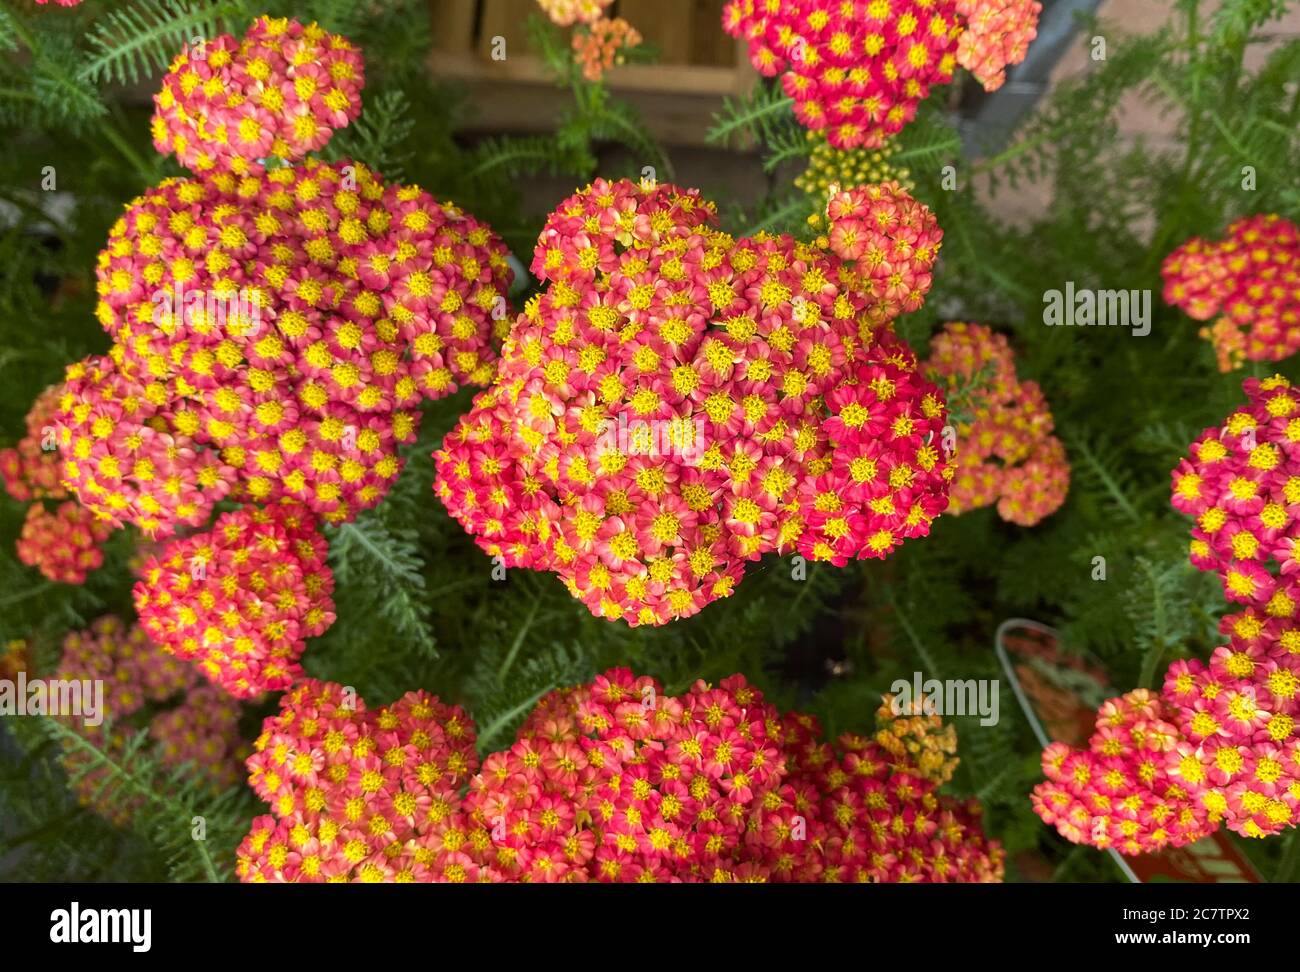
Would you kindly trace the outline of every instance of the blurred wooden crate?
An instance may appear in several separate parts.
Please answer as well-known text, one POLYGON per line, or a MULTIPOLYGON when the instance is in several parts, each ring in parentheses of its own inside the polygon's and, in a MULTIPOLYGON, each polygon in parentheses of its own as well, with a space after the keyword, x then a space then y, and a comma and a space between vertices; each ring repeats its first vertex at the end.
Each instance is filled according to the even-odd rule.
MULTIPOLYGON (((742 95, 756 79, 743 45, 722 30, 721 17, 725 0, 617 0, 605 13, 627 19, 659 53, 658 63, 621 65, 606 73, 607 84, 640 109, 651 131, 666 143, 703 145, 705 133, 724 96, 742 95)), ((465 82, 478 112, 465 126, 475 130, 504 131, 538 131, 551 129, 570 96, 559 91, 528 43, 527 21, 530 15, 546 16, 535 0, 429 0, 433 39, 430 67, 437 76, 465 82), (498 61, 491 58, 494 37, 505 38, 506 58, 498 61)))

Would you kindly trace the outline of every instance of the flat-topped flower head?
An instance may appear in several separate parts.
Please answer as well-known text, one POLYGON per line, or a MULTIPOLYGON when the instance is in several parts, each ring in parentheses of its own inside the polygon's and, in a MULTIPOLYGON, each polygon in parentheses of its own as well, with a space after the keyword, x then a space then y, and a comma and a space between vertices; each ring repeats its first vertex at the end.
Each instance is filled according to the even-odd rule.
POLYGON ((1258 608, 1275 617, 1293 618, 1297 609, 1296 573, 1300 570, 1300 553, 1296 548, 1300 522, 1293 513, 1300 498, 1300 393, 1282 375, 1262 380, 1250 377, 1243 384, 1248 401, 1219 427, 1205 430, 1172 472, 1172 503, 1177 510, 1193 518, 1191 557, 1193 566, 1218 573, 1228 600, 1258 608))
POLYGON ((251 787, 272 807, 273 814, 258 817, 237 852, 237 871, 242 882, 389 882, 477 880, 478 868, 466 855, 472 849, 464 814, 459 811, 460 791, 477 766, 473 727, 465 713, 423 692, 409 692, 393 705, 371 710, 351 689, 332 683, 304 679, 280 699, 280 714, 266 719, 247 763, 251 787))
POLYGON ((1162 266, 1165 300, 1199 321, 1213 321, 1199 333, 1212 342, 1221 372, 1241 368, 1245 361, 1279 361, 1300 351, 1300 227, 1276 214, 1262 214, 1237 220, 1228 227, 1224 240, 1209 241, 1196 236, 1166 256, 1162 266))
POLYGON ((24 502, 40 499, 64 499, 68 490, 62 485, 55 424, 62 386, 56 385, 48 388, 37 397, 25 418, 25 433, 13 447, 0 449, 0 477, 5 489, 13 499, 24 502))
POLYGON ((995 91, 1006 81, 1006 67, 1023 62, 1029 44, 1037 35, 1037 25, 1042 6, 1038 0, 957 0, 957 13, 964 23, 964 29, 958 39, 957 62, 977 79, 986 91, 995 91))
POLYGON ((1062 442, 1053 434, 1053 420, 1039 385, 1031 381, 1021 381, 1016 374, 1014 354, 1005 336, 977 323, 949 322, 931 340, 931 355, 925 366, 926 375, 943 389, 959 418, 955 423, 954 462, 956 468, 950 495, 950 512, 957 514, 994 504, 1001 519, 1024 526, 1033 526, 1062 506, 1068 493, 1070 468, 1062 442))
POLYGON ((245 507, 218 517, 212 530, 171 542, 160 553, 145 560, 133 592, 142 627, 160 645, 179 658, 194 662, 204 676, 240 699, 287 688, 303 673, 299 661, 307 638, 321 635, 333 621, 333 575, 325 562, 326 544, 311 513, 298 503, 282 502, 262 507, 245 507))
POLYGON ((1220 628, 1229 641, 1214 651, 1208 664, 1197 659, 1179 660, 1168 668, 1159 694, 1141 689, 1102 705, 1088 750, 1080 751, 1055 743, 1042 753, 1047 782, 1034 789, 1035 810, 1070 841, 1137 854, 1188 843, 1224 825, 1244 837, 1264 837, 1300 824, 1300 741, 1296 721, 1300 716, 1300 625, 1253 609, 1224 618, 1220 628))
POLYGON ((438 496, 485 550, 509 566, 554 571, 594 614, 639 626, 685 617, 735 590, 745 562, 781 550, 842 564, 851 559, 886 556, 906 538, 923 536, 945 505, 949 468, 940 451, 945 402, 889 327, 895 317, 922 305, 942 236, 933 215, 893 183, 854 188, 830 198, 828 235, 817 246, 766 234, 738 240, 713 228, 714 207, 691 189, 600 180, 562 203, 548 219, 534 254, 532 272, 547 285, 516 321, 504 346, 495 385, 481 394, 436 455, 438 496))
POLYGON ((364 72, 362 53, 345 38, 311 24, 263 16, 257 19, 241 39, 225 34, 188 45, 173 61, 156 96, 152 130, 155 147, 162 154, 174 153, 182 165, 200 176, 226 170, 241 176, 262 171, 266 160, 294 161, 326 145, 335 130, 346 126, 360 115, 364 72))
POLYGON ((161 382, 145 379, 136 364, 107 357, 92 357, 67 367, 67 380, 60 395, 56 425, 63 482, 83 507, 117 527, 131 522, 149 535, 167 536, 179 526, 199 526, 206 523, 216 502, 228 495, 237 475, 216 450, 200 447, 184 419, 169 409, 166 388, 161 382))
POLYGON ((103 562, 102 545, 114 530, 113 526, 76 502, 67 501, 59 504, 51 513, 42 502, 34 502, 28 509, 16 547, 18 559, 23 563, 36 568, 47 578, 57 583, 83 585, 89 572, 99 568, 103 562))
POLYGON ((1002 879, 1002 849, 981 834, 976 807, 941 796, 903 755, 893 756, 871 742, 846 735, 833 750, 808 717, 783 717, 739 674, 714 685, 701 681, 679 696, 668 695, 656 680, 614 668, 587 684, 552 692, 536 703, 511 746, 476 763, 473 728, 463 712, 422 693, 410 693, 392 707, 375 712, 343 686, 312 681, 297 684, 281 701, 281 714, 266 721, 249 763, 250 783, 273 812, 256 820, 237 854, 243 881, 394 881, 572 883, 798 881, 993 881, 1002 879))
POLYGON ((1033 803, 1037 814, 1069 841, 1132 855, 1185 846, 1215 830, 1220 819, 1206 807, 1198 773, 1188 771, 1185 743, 1176 724, 1177 714, 1161 694, 1138 689, 1102 705, 1087 749, 1074 749, 1062 743, 1054 743, 1042 752, 1042 769, 1048 780, 1034 788, 1033 803))
POLYGON ((253 502, 299 500, 328 522, 343 522, 380 501, 403 468, 398 446, 416 439, 420 401, 451 395, 462 383, 487 384, 507 315, 506 294, 511 276, 504 247, 489 229, 451 204, 437 202, 418 187, 386 184, 359 163, 307 163, 240 178, 224 172, 201 180, 168 180, 132 203, 112 229, 99 261, 99 319, 116 343, 108 358, 93 359, 71 372, 62 403, 65 474, 84 505, 157 536, 206 522, 213 503, 229 492, 253 502))
POLYGON ((914 119, 918 107, 934 86, 950 83, 958 64, 969 68, 988 91, 1001 85, 1005 67, 1023 60, 1027 43, 1035 36, 1039 3, 1017 0, 730 0, 723 9, 723 27, 728 33, 747 42, 752 66, 767 77, 780 75, 785 92, 794 102, 795 117, 810 130, 824 131, 831 145, 839 149, 876 148, 914 119))

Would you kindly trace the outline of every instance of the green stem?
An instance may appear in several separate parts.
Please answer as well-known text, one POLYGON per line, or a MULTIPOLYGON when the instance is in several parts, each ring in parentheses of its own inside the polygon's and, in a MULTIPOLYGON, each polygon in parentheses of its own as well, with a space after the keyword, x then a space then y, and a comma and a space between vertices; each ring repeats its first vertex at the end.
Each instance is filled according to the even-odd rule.
POLYGON ((1294 881, 1297 871, 1300 867, 1300 832, 1294 830, 1283 838, 1284 844, 1282 856, 1272 880, 1273 883, 1289 883, 1294 881))
POLYGON ((534 599, 528 616, 517 632, 510 649, 498 673, 499 680, 504 681, 506 675, 512 666, 525 638, 535 619, 540 605, 540 596, 534 599))
POLYGON ((937 678, 940 670, 923 644, 891 589, 889 599, 901 626, 914 647, 924 666, 927 673, 937 678))
POLYGON ((99 129, 108 141, 125 157, 143 178, 144 182, 148 185, 152 185, 156 180, 157 173, 129 143, 110 121, 106 119, 100 121, 99 129))
POLYGON ((973 166, 970 173, 971 177, 996 168, 1049 140, 1057 134, 1055 130, 1048 128, 1028 138, 1023 139, 1019 142, 996 155, 982 161, 973 166))
POLYGON ((86 812, 84 807, 76 806, 69 811, 41 825, 0 842, 0 851, 8 853, 21 846, 32 841, 57 831, 86 812))
POLYGON ((43 582, 35 587, 0 598, 0 606, 7 606, 41 594, 53 587, 52 582, 43 582))
POLYGON ((35 42, 33 34, 29 31, 25 23, 20 19, 16 13, 11 13, 10 20, 13 25, 14 33, 23 44, 32 53, 34 57, 39 57, 38 47, 35 42))
POLYGON ((479 749, 484 749, 489 742, 511 721, 534 706, 536 702, 553 689, 555 685, 549 685, 539 690, 491 722, 478 736, 479 749))

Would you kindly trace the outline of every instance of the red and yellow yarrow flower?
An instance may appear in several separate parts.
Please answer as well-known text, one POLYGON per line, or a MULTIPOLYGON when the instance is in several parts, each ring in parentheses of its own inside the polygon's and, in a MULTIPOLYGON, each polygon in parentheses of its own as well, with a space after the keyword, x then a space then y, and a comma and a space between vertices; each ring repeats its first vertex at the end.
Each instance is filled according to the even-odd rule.
POLYGON ((1038 20, 1042 7, 1038 0, 956 0, 957 13, 965 27, 958 39, 957 62, 977 79, 986 91, 995 91, 1004 84, 1007 66, 1021 63, 1026 56, 1028 44, 1036 37, 1038 20))
POLYGON ((1120 698, 1110 700, 1101 708, 1087 749, 1075 750, 1062 743, 1054 743, 1043 752, 1042 767, 1048 781, 1035 787, 1032 801, 1039 816, 1072 842, 1133 855, 1191 843, 1215 829, 1218 822, 1206 810, 1180 767, 1179 733, 1171 709, 1159 695, 1137 689, 1120 698))
POLYGON ((1213 343, 1221 372, 1240 368, 1245 361, 1278 361, 1300 351, 1300 229, 1290 221, 1272 213, 1244 218, 1229 225, 1225 239, 1215 241, 1193 238, 1169 254, 1162 265, 1165 300, 1199 321, 1215 321, 1199 333, 1213 343))
POLYGON ((114 529, 111 525, 77 503, 70 501, 59 504, 51 514, 39 500, 29 507, 16 547, 18 559, 23 563, 36 568, 48 579, 58 583, 83 585, 88 573, 100 567, 103 562, 102 546, 114 529))
POLYGON ((241 39, 225 34, 186 47, 173 61, 156 94, 152 130, 155 147, 162 154, 175 153, 182 165, 199 175, 227 169, 241 176, 262 171, 265 158, 294 161, 324 146, 336 129, 345 127, 360 115, 364 71, 362 55, 345 37, 327 32, 314 23, 305 26, 295 20, 259 17, 241 39))
POLYGON ((1033 526, 1060 508, 1068 494, 1070 469, 1062 442, 1052 434, 1053 420, 1041 390, 1035 381, 1020 381, 1015 372, 1014 355, 1006 338, 983 325, 951 322, 931 339, 931 356, 925 366, 926 375, 942 387, 952 403, 960 400, 962 416, 956 425, 955 464, 949 511, 956 514, 995 504, 1000 518, 1022 526, 1033 526))
POLYGON ((1173 663, 1166 675, 1160 694, 1139 690, 1103 705, 1087 750, 1078 751, 1056 743, 1043 752, 1043 770, 1049 781, 1034 789, 1035 810, 1071 841, 1134 855, 1191 842, 1223 825, 1244 836, 1263 837, 1300 823, 1300 737, 1295 728, 1300 712, 1300 629, 1293 621, 1274 618, 1252 609, 1224 619, 1220 627, 1229 642, 1214 651, 1208 665, 1195 659, 1173 663))
POLYGON ((142 628, 160 645, 180 658, 194 662, 204 676, 240 699, 287 688, 303 672, 298 661, 307 638, 321 635, 333 621, 333 574, 325 563, 326 545, 311 514, 299 504, 285 502, 243 509, 220 516, 211 531, 174 541, 143 564, 133 593, 142 628))
POLYGON ((16 500, 34 503, 29 507, 16 547, 18 559, 23 563, 37 568, 47 578, 58 583, 83 584, 88 572, 98 568, 103 562, 102 545, 114 528, 109 521, 74 502, 64 502, 49 510, 42 501, 64 499, 68 493, 60 478, 61 464, 55 447, 57 411, 61 387, 55 385, 39 395, 26 417, 26 433, 13 448, 0 450, 0 474, 7 492, 16 500))
POLYGON ((940 453, 944 400, 917 372, 915 358, 889 328, 894 316, 922 305, 942 235, 931 213, 893 184, 854 189, 831 198, 829 235, 820 247, 766 234, 739 240, 713 229, 714 209, 692 189, 599 181, 563 203, 549 218, 535 252, 533 272, 548 285, 511 328, 494 387, 481 394, 436 455, 438 496, 481 546, 509 566, 555 571, 594 614, 635 624, 663 624, 731 593, 747 561, 778 550, 841 564, 853 558, 886 556, 907 537, 923 536, 946 503, 948 468, 940 453))
POLYGON ((492 372, 494 318, 503 319, 510 275, 504 248, 485 226, 414 187, 386 186, 359 164, 322 165, 313 161, 260 176, 167 182, 132 204, 112 231, 99 267, 100 320, 117 343, 109 360, 100 359, 65 393, 67 477, 86 504, 164 536, 176 523, 202 524, 214 499, 233 487, 256 503, 293 497, 334 523, 378 503, 402 468, 397 446, 416 438, 421 400, 449 395, 463 382, 486 383, 492 372), (173 441, 184 461, 178 492, 160 496, 175 456, 173 441), (136 495, 143 488, 161 510, 140 508, 136 495), (103 388, 84 387, 93 374, 103 388), (186 489, 187 472, 197 489, 186 489))
POLYGON ((227 495, 236 479, 235 470, 221 460, 219 452, 201 447, 169 409, 165 386, 142 378, 135 364, 106 357, 92 357, 68 367, 56 421, 63 482, 84 507, 118 527, 129 521, 149 535, 168 535, 179 526, 199 526, 207 522, 215 503, 227 495))
POLYGON ((375 715, 338 685, 307 681, 283 698, 281 715, 267 721, 249 765, 251 785, 272 806, 273 816, 258 817, 238 853, 238 873, 244 881, 631 882, 690 881, 1000 881, 1003 851, 980 834, 976 810, 935 794, 934 784, 869 741, 846 736, 835 749, 822 741, 814 719, 780 715, 739 675, 712 687, 700 681, 681 697, 666 696, 656 681, 615 668, 587 685, 548 694, 527 718, 513 746, 476 764, 472 728, 463 712, 417 692, 375 715))
POLYGON ((969 68, 989 91, 1001 85, 1005 66, 1023 60, 1027 43, 1035 36, 1039 4, 998 0, 730 0, 723 12, 723 27, 730 35, 747 40, 753 67, 766 76, 781 75, 785 93, 795 101, 795 115, 807 128, 825 132, 835 148, 876 148, 911 121, 932 87, 950 82, 958 63, 969 68))
POLYGON ((605 10, 614 0, 538 0, 539 5, 550 20, 560 26, 570 26, 576 23, 593 24, 603 19, 605 10))
POLYGON ((5 489, 13 499, 24 502, 40 499, 64 499, 67 495, 67 489, 62 485, 58 452, 55 446, 55 427, 61 386, 51 386, 38 396, 25 418, 26 433, 12 448, 0 449, 0 477, 5 489))
MULTIPOLYGON (((115 342, 108 355, 73 366, 58 406, 64 478, 81 503, 115 523, 132 522, 152 537, 207 523, 214 503, 228 494, 260 504, 293 498, 329 522, 342 522, 380 501, 402 468, 398 445, 416 439, 421 401, 450 395, 462 383, 486 384, 493 373, 494 345, 508 327, 506 295, 511 276, 504 247, 485 225, 414 186, 386 184, 360 163, 314 161, 266 170, 256 161, 270 149, 220 138, 220 163, 199 165, 200 179, 169 179, 129 204, 98 260, 98 318, 115 342)), ((248 113, 278 90, 297 123, 325 110, 340 125, 351 110, 332 106, 336 90, 361 89, 360 55, 346 41, 312 27, 262 18, 241 43, 225 36, 183 56, 166 82, 208 106, 233 100, 227 112, 248 113)), ((207 131, 221 129, 209 116, 176 102, 170 109, 207 131)), ((302 153, 271 146, 284 159, 302 153)), ((325 127, 311 145, 330 136, 325 127)))
POLYGON ((1228 599, 1247 605, 1243 612, 1223 618, 1219 629, 1228 639, 1205 663, 1197 659, 1177 661, 1168 670, 1159 695, 1141 690, 1103 705, 1088 752, 1057 744, 1044 751, 1043 766, 1049 781, 1035 790, 1035 810, 1070 840, 1134 854, 1191 841, 1222 824, 1244 836, 1263 837, 1296 826, 1300 819, 1300 623, 1295 575, 1300 566, 1295 547, 1300 527, 1289 511, 1300 498, 1300 469, 1294 458, 1300 438, 1300 400, 1287 378, 1244 381, 1248 402, 1220 427, 1206 430, 1173 472, 1173 506, 1195 518, 1190 556, 1194 567, 1219 573, 1228 599))
POLYGON ((1193 566, 1219 574, 1227 599, 1259 608, 1274 617, 1294 618, 1300 597, 1296 576, 1300 569, 1300 520, 1293 514, 1300 499, 1300 395, 1285 377, 1277 376, 1263 380, 1251 378, 1242 383, 1249 402, 1231 415, 1221 427, 1206 429, 1172 473, 1172 505, 1194 519, 1190 553, 1193 566))
POLYGON ((602 18, 592 22, 589 29, 576 31, 571 42, 576 60, 582 66, 583 76, 589 81, 595 82, 600 80, 606 71, 621 61, 621 50, 639 45, 643 41, 640 33, 623 18, 602 18))
POLYGON ((469 858, 471 836, 459 808, 460 792, 477 767, 473 727, 464 712, 422 692, 409 692, 394 705, 370 711, 355 693, 338 685, 307 680, 280 698, 281 714, 267 719, 247 762, 251 787, 270 804, 274 814, 257 818, 237 853, 239 877, 244 881, 478 881, 480 867, 469 858))
MULTIPOLYGON (((151 644, 139 627, 127 627, 119 618, 108 616, 96 620, 88 630, 68 634, 54 679, 104 681, 104 722, 92 727, 80 716, 57 716, 97 749, 120 761, 127 758, 134 725, 147 724, 152 743, 146 751, 165 767, 189 766, 197 779, 217 792, 230 787, 237 779, 240 762, 248 753, 239 736, 240 705, 222 692, 198 683, 194 671, 151 644), (180 701, 169 708, 166 703, 180 694, 180 701)), ((61 759, 78 800, 117 825, 127 824, 143 799, 122 789, 119 777, 88 751, 68 741, 61 759)))

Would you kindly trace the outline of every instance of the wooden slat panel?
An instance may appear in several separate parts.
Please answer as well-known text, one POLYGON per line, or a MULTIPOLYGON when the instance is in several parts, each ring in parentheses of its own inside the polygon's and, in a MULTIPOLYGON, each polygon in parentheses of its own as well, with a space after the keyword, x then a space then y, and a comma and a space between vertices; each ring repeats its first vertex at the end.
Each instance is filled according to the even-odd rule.
MULTIPOLYGON (((642 34, 646 41, 655 45, 660 50, 660 63, 667 65, 691 63, 691 33, 694 26, 693 11, 695 0, 618 0, 617 15, 625 19, 642 34)), ((716 28, 721 32, 720 18, 716 28)))
MULTIPOLYGON (((482 57, 490 60, 493 36, 505 37, 507 60, 527 55, 529 51, 527 40, 527 21, 530 15, 544 16, 535 0, 481 0, 482 6, 481 24, 478 40, 478 53, 482 57)), ((458 0, 468 5, 472 0, 458 0)))
POLYGON ((480 0, 429 0, 429 6, 433 39, 433 46, 436 50, 461 53, 473 50, 474 41, 473 32, 476 13, 480 0))
POLYGON ((725 0, 693 0, 691 15, 691 41, 689 57, 690 64, 703 66, 731 67, 735 62, 735 42, 722 28, 722 11, 725 0))

